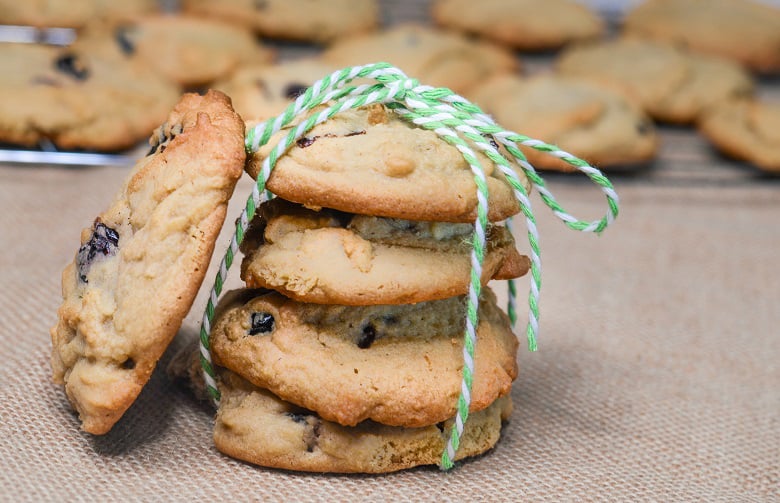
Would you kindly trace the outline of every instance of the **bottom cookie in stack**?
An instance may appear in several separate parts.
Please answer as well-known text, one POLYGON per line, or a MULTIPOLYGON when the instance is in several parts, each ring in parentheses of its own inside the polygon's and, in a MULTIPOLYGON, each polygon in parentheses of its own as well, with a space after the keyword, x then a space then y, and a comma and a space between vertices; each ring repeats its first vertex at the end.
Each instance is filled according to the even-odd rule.
MULTIPOLYGON (((263 466, 304 471, 381 473, 439 462, 450 431, 460 388, 465 301, 462 297, 406 305, 342 306, 301 303, 269 290, 239 290, 227 293, 218 307, 210 339, 214 361, 219 367, 219 389, 222 395, 213 436, 218 449, 227 455, 263 466)), ((499 439, 502 421, 509 417, 511 383, 517 374, 516 355, 518 344, 507 317, 497 306, 491 290, 485 289, 480 305, 471 411, 456 459, 477 455, 491 449, 499 439)))

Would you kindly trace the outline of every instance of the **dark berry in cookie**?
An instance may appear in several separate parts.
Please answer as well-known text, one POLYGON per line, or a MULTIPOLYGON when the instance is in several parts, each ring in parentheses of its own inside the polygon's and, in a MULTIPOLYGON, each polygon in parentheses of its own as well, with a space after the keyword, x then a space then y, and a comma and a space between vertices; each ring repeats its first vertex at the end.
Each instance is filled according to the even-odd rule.
POLYGON ((292 83, 287 85, 284 91, 285 96, 290 99, 294 99, 296 98, 305 92, 308 86, 298 83, 292 83))
POLYGON ((78 80, 82 81, 87 79, 89 75, 89 71, 84 64, 81 63, 76 55, 72 53, 64 53, 55 60, 55 67, 58 71, 66 74, 78 80))
POLYGON ((82 282, 87 282, 87 274, 90 267, 95 260, 104 257, 115 255, 118 249, 119 236, 116 230, 104 225, 98 218, 93 225, 93 231, 89 241, 80 247, 77 257, 77 265, 79 277, 82 282))
POLYGON ((249 331, 249 335, 255 335, 271 333, 274 329, 275 321, 272 314, 264 312, 253 312, 250 319, 251 325, 249 331))
POLYGON ((373 343, 376 338, 377 333, 374 325, 370 323, 363 327, 363 329, 357 341, 357 346, 362 349, 366 349, 370 347, 373 343))
POLYGON ((130 56, 135 53, 135 45, 131 39, 130 35, 134 28, 127 25, 123 25, 116 28, 114 35, 116 42, 123 54, 130 56))

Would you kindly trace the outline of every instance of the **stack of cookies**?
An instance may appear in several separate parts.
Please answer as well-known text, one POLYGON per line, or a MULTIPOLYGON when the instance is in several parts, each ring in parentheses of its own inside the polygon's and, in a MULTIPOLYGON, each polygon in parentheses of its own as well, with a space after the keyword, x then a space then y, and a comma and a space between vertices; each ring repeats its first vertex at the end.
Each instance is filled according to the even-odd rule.
MULTIPOLYGON (((279 160, 266 186, 278 196, 262 205, 247 231, 241 272, 247 288, 226 293, 217 307, 210 339, 221 398, 213 436, 219 451, 262 466, 305 471, 379 473, 438 463, 447 441, 461 387, 466 298, 469 283, 472 223, 476 214, 476 190, 469 167, 458 152, 432 132, 411 126, 380 104, 342 113, 313 129, 279 160)), ((502 422, 511 413, 510 388, 517 374, 517 339, 489 287, 480 299, 475 368, 469 417, 456 458, 481 454, 497 444, 502 422)), ((518 210, 510 190, 487 158, 479 156, 487 174, 490 195, 488 241, 481 282, 518 277, 528 271, 529 259, 519 254, 507 229, 500 222, 518 210)), ((254 178, 270 147, 254 153, 246 168, 254 178)))

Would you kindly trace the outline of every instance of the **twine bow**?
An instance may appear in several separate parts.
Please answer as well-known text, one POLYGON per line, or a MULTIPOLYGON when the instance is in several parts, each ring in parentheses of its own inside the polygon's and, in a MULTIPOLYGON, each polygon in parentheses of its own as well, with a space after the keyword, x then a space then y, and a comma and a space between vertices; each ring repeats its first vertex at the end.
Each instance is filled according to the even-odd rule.
MULTIPOLYGON (((251 194, 236 224, 235 232, 220 266, 203 317, 200 333, 200 358, 208 391, 218 406, 220 397, 210 354, 209 335, 218 297, 246 230, 264 196, 265 186, 278 159, 311 129, 341 112, 375 103, 382 103, 406 120, 431 131, 459 150, 472 171, 477 191, 477 211, 472 238, 471 269, 463 344, 463 372, 456 416, 440 465, 444 471, 452 468, 469 413, 472 386, 482 268, 486 247, 488 192, 484 170, 471 145, 486 155, 496 166, 512 189, 526 222, 531 262, 531 284, 528 298, 529 310, 526 334, 529 350, 536 351, 539 328, 539 299, 541 283, 541 265, 538 233, 528 194, 512 165, 519 167, 553 213, 573 230, 601 233, 618 215, 618 196, 608 179, 596 168, 557 147, 502 128, 478 107, 450 90, 423 85, 386 62, 341 69, 318 81, 297 98, 282 114, 259 124, 247 132, 245 147, 250 155, 269 142, 272 136, 302 114, 321 105, 327 106, 319 112, 311 115, 289 131, 264 160, 251 194), (521 145, 558 157, 586 175, 602 190, 607 199, 608 211, 600 220, 580 221, 562 208, 520 149, 521 145), (374 80, 375 84, 346 85, 358 78, 374 80), (501 144, 510 155, 506 158, 496 146, 501 144)), ((513 325, 516 321, 514 281, 509 280, 508 314, 513 325)))

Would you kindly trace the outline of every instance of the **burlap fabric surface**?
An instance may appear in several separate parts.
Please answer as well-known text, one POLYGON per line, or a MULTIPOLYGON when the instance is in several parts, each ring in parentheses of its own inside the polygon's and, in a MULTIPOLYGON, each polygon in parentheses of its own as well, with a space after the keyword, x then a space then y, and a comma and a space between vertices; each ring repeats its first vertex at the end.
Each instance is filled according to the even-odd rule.
MULTIPOLYGON (((213 409, 195 401, 158 369, 139 399, 109 434, 98 438, 81 432, 62 390, 50 382, 50 332, 60 300, 60 272, 77 251, 79 232, 107 205, 129 169, 125 167, 76 168, 0 165, 0 501, 361 501, 780 501, 780 242, 780 180, 765 177, 742 165, 717 158, 693 131, 666 130, 659 162, 638 174, 614 179, 623 202, 618 222, 600 237, 569 231, 534 197, 541 236, 543 266, 540 352, 519 352, 520 374, 512 393, 516 409, 495 450, 444 473, 431 466, 382 476, 310 475, 258 468, 220 455, 211 442, 213 409)), ((605 212, 604 198, 581 177, 553 176, 551 186, 568 210, 584 218, 598 218, 605 212)), ((214 272, 212 267, 199 297, 161 366, 186 339, 195 335, 214 272)), ((383 2, 391 22, 421 16, 424 2, 399 2, 405 9, 386 8, 394 2, 383 2)), ((251 182, 242 180, 227 221, 237 217, 251 182)), ((522 250, 525 230, 518 220, 515 231, 522 250)), ((521 307, 527 292, 527 278, 519 284, 521 307)), ((227 247, 227 233, 217 244, 217 255, 227 247)), ((229 284, 238 285, 237 271, 232 271, 229 284)))

